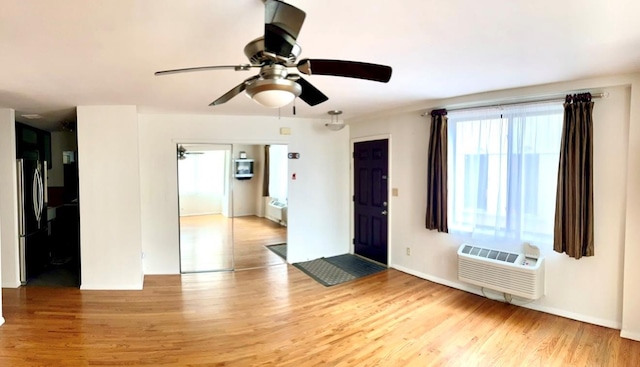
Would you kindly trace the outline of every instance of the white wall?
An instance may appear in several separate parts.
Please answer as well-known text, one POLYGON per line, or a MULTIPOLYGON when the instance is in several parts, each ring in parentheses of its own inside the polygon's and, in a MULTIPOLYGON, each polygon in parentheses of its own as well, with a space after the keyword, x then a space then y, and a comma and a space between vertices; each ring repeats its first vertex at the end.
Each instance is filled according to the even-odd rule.
POLYGON ((48 187, 64 187, 64 177, 63 160, 62 155, 63 151, 77 151, 77 145, 75 133, 64 131, 55 131, 51 133, 51 148, 52 162, 48 162, 50 168, 48 171, 48 181, 47 183, 48 187))
POLYGON ((179 252, 178 211, 175 160, 175 146, 176 142, 187 143, 241 144, 289 144, 289 150, 301 154, 300 160, 289 160, 289 172, 297 172, 297 180, 289 183, 289 226, 288 230, 289 262, 295 262, 346 253, 349 248, 349 207, 348 172, 349 162, 348 129, 338 132, 329 131, 323 126, 324 121, 292 118, 189 115, 150 115, 140 114, 139 119, 141 205, 142 213, 142 244, 145 255, 144 264, 145 274, 179 274, 179 252), (291 127, 292 135, 279 135, 279 127, 291 127))
POLYGON ((13 110, 9 109, 0 108, 0 220, 1 234, 0 238, 1 246, 1 263, 2 287, 6 287, 15 288, 20 286, 19 267, 18 236, 18 217, 17 213, 18 207, 17 199, 16 158, 15 125, 15 114, 13 110))
MULTIPOLYGON (((623 319, 623 279, 624 255, 634 251, 636 260, 640 255, 637 245, 640 241, 640 232, 629 234, 629 207, 633 205, 634 228, 640 227, 640 196, 634 188, 640 187, 640 162, 627 163, 627 154, 640 156, 640 132, 637 127, 640 122, 640 116, 635 116, 631 122, 632 130, 633 150, 629 149, 630 110, 639 112, 630 105, 631 76, 621 76, 489 93, 435 102, 431 107, 438 107, 462 103, 497 100, 513 97, 565 92, 584 88, 609 91, 610 98, 596 100, 594 111, 594 155, 595 257, 577 260, 555 253, 551 247, 541 249, 546 259, 546 297, 525 306, 535 309, 614 328, 629 328, 629 332, 640 332, 640 298, 636 280, 640 278, 637 266, 627 266, 626 284, 633 283, 625 288, 625 314, 623 319), (633 189, 633 202, 627 200, 627 186, 631 197, 633 189), (633 186, 626 179, 634 176, 633 186), (625 242, 625 220, 627 224, 627 233, 625 242)), ((391 134, 393 143, 391 148, 392 186, 399 189, 399 195, 390 200, 390 236, 391 266, 426 279, 477 293, 480 289, 457 281, 456 250, 465 239, 424 229, 426 201, 426 161, 430 118, 419 115, 430 107, 424 106, 419 110, 398 112, 381 117, 373 117, 350 123, 352 139, 379 134, 391 134), (406 256, 405 247, 411 247, 411 256, 406 256)))
MULTIPOLYGON (((138 135, 137 112, 135 106, 78 106, 77 113, 80 221, 81 261, 81 289, 141 289, 143 284, 141 249, 140 179, 138 153, 138 135)), ((171 151, 175 156, 175 145, 171 151)))
POLYGON ((254 159, 254 176, 250 179, 239 180, 232 176, 233 194, 233 217, 258 215, 260 211, 259 203, 257 197, 258 193, 262 188, 262 171, 261 167, 263 164, 263 153, 259 152, 260 145, 248 144, 233 144, 233 159, 239 159, 239 151, 244 151, 247 155, 247 159, 254 159))
POLYGON ((622 316, 622 336, 640 341, 640 287, 638 283, 640 279, 640 267, 637 263, 640 258, 640 140, 640 75, 636 75, 632 82, 631 96, 630 125, 628 143, 628 158, 626 188, 627 195, 625 236, 624 269, 623 276, 624 280, 622 316))
MULTIPOLYGON (((0 289, 0 325, 4 324, 5 321, 3 317, 2 310, 2 293, 0 289)), ((2 227, 0 224, 0 245, 2 244, 2 227)), ((0 222, 1 224, 2 218, 2 217, 0 214, 0 222)), ((0 282, 2 278, 0 274, 0 280, 0 282)), ((0 267, 0 272, 1 274, 1 265, 0 267)), ((1 205, 1 201, 0 203, 1 205)))

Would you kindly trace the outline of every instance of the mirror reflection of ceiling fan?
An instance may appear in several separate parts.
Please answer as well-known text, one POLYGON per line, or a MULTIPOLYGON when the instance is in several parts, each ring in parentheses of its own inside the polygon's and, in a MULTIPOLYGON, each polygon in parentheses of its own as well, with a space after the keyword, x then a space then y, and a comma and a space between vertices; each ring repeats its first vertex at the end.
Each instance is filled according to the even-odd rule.
POLYGON ((205 154, 202 152, 192 152, 188 151, 181 145, 179 145, 177 149, 177 156, 179 160, 183 160, 187 158, 186 155, 195 154, 205 154))
POLYGON ((296 73, 290 73, 288 68, 296 68, 298 72, 307 75, 327 75, 362 79, 386 83, 391 79, 392 68, 388 66, 354 61, 322 59, 303 59, 296 63, 297 58, 301 52, 301 47, 295 42, 306 16, 305 12, 293 6, 278 0, 265 0, 265 27, 264 36, 253 40, 245 46, 244 51, 250 62, 249 64, 208 66, 158 71, 154 75, 161 75, 208 70, 231 69, 238 71, 247 71, 253 68, 260 68, 259 74, 247 79, 211 103, 210 106, 223 104, 244 91, 255 101, 264 107, 278 108, 288 104, 298 97, 311 106, 327 101, 328 97, 296 73))

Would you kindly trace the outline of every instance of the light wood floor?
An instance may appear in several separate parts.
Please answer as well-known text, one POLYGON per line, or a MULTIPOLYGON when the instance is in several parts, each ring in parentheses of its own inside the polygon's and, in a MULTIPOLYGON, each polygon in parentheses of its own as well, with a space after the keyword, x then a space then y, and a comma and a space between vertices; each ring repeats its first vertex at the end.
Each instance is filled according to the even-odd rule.
POLYGON ((0 366, 70 366, 103 365, 189 366, 443 366, 640 366, 640 343, 620 338, 619 331, 596 326, 493 301, 423 280, 392 269, 384 272, 332 287, 324 287, 290 265, 281 265, 243 271, 167 276, 146 276, 143 291, 81 291, 77 289, 25 288, 3 290, 5 326, 0 327, 0 366))
POLYGON ((282 243, 286 243, 286 228, 267 219, 254 216, 227 218, 221 215, 202 215, 180 217, 180 240, 181 268, 182 272, 196 272, 254 268, 286 263, 284 260, 265 247, 267 245, 282 243))

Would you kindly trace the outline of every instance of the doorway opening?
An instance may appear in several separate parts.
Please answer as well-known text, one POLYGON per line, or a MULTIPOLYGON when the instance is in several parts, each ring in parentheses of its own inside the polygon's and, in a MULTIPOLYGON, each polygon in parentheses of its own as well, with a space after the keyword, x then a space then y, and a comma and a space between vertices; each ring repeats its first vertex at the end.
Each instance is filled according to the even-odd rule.
POLYGON ((63 124, 64 131, 45 131, 16 121, 16 146, 18 193, 19 249, 20 284, 28 286, 61 287, 80 287, 81 272, 80 259, 80 220, 79 215, 77 134, 74 123, 63 124))

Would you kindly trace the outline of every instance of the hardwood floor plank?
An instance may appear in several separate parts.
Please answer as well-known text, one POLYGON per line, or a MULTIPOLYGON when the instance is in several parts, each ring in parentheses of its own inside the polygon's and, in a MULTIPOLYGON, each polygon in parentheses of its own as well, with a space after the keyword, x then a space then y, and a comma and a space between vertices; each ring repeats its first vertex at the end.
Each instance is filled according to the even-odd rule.
POLYGON ((265 246, 273 244, 286 243, 287 239, 286 227, 264 218, 253 216, 236 217, 232 219, 219 215, 180 216, 180 242, 181 268, 183 273, 237 269, 237 270, 284 264, 284 260, 265 246))
POLYGON ((619 331, 582 323, 490 300, 420 279, 393 269, 332 287, 324 287, 294 267, 283 264, 263 268, 234 272, 195 274, 176 276, 146 276, 143 291, 81 291, 77 289, 24 288, 3 290, 3 302, 6 324, 0 327, 0 366, 86 366, 90 365, 191 366, 444 366, 638 366, 640 343, 620 338, 619 331))

